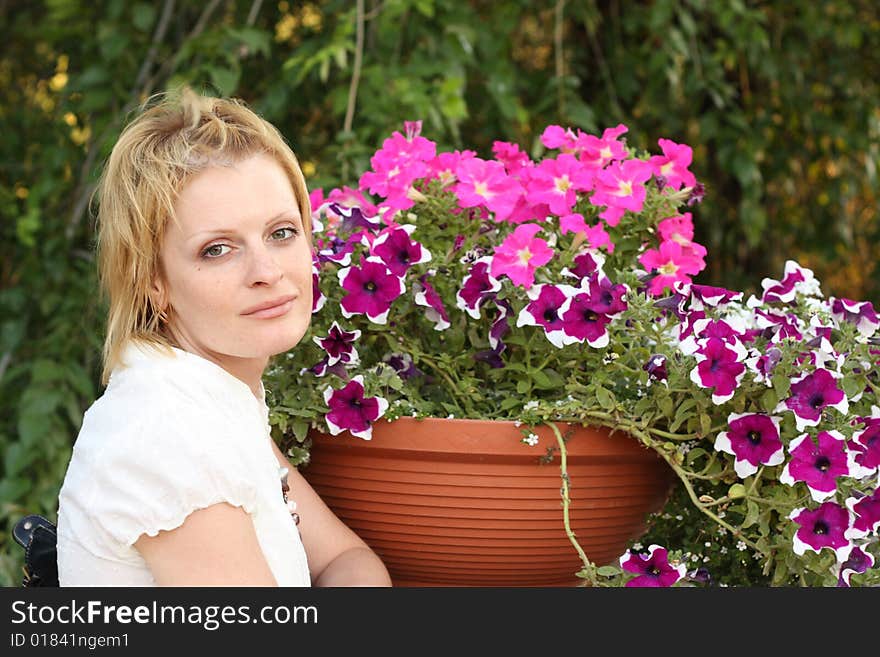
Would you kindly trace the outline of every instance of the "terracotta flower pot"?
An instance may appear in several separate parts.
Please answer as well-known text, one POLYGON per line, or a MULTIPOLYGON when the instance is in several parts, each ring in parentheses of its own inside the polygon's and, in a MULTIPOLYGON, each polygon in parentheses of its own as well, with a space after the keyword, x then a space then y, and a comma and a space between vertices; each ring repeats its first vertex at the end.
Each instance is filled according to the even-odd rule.
MULTIPOLYGON (((538 429, 539 443, 533 447, 520 442, 522 435, 513 422, 458 419, 400 419, 393 422, 377 421, 370 442, 345 433, 335 436, 314 432, 310 463, 302 473, 335 513, 376 551, 388 568, 395 586, 564 586, 577 584, 581 561, 564 531, 558 451, 549 464, 538 463, 557 442, 549 427, 538 429)), ((665 462, 630 436, 605 430, 559 425, 563 435, 572 430, 567 441, 571 527, 589 559, 600 565, 612 562, 624 552, 627 541, 643 532, 646 515, 661 508, 671 489, 673 474, 665 462)))

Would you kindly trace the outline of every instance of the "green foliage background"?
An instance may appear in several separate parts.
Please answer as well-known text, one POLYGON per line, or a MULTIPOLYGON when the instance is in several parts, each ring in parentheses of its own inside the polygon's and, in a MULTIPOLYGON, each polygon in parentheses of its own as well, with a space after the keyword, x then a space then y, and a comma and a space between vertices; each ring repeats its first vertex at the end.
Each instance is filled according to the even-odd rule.
MULTIPOLYGON (((28 511, 56 515, 57 494, 84 411, 98 395, 103 308, 97 292, 89 200, 99 168, 130 113, 149 95, 183 82, 217 93, 242 97, 282 130, 299 156, 311 187, 353 184, 382 140, 406 120, 424 119, 423 133, 444 148, 470 148, 487 157, 494 139, 514 141, 534 151, 543 128, 553 122, 597 133, 622 121, 629 126, 629 143, 655 150, 659 136, 694 146, 694 172, 707 188, 706 200, 695 213, 696 240, 709 247, 708 267, 698 281, 754 292, 764 276, 779 278, 789 257, 815 270, 827 294, 880 302, 877 167, 880 162, 880 19, 875 0, 608 0, 505 1, 475 0, 240 1, 0 0, 0 455, 0 586, 19 583, 22 551, 10 540, 11 523, 28 511)), ((707 537, 693 530, 695 545, 707 537)), ((747 567, 737 581, 751 581, 747 567)))

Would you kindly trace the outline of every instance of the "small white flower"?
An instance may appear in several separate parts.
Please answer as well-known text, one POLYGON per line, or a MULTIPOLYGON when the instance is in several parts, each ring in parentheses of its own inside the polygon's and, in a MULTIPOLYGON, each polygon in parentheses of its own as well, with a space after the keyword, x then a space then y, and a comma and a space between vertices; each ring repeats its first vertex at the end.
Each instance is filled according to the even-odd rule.
POLYGON ((632 546, 632 550, 637 551, 639 551, 643 549, 643 545, 639 542, 635 542, 632 546))
POLYGON ((741 540, 737 542, 736 546, 739 551, 744 551, 747 547, 744 541, 741 540))
POLYGON ((539 402, 534 400, 532 400, 524 404, 524 405, 523 409, 527 411, 530 410, 537 408, 539 404, 539 402))
POLYGON ((536 434, 530 433, 528 436, 523 438, 523 442, 531 446, 534 446, 538 444, 539 438, 536 434))

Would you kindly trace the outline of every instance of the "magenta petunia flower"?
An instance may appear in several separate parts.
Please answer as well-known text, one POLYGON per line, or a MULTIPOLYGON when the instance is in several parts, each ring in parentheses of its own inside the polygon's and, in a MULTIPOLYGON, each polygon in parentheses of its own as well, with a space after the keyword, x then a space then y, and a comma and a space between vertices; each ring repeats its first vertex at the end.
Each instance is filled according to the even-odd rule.
POLYGON ((873 335, 880 327, 880 322, 874 310, 873 305, 869 302, 858 302, 843 298, 833 298, 831 304, 832 316, 841 321, 846 321, 855 324, 858 330, 862 335, 867 337, 873 335))
POLYGON ((528 288, 534 283, 534 270, 550 261, 554 252, 544 239, 534 237, 542 228, 536 224, 520 224, 495 250, 491 265, 490 272, 493 277, 498 278, 503 275, 507 275, 514 284, 528 288))
POLYGON ((716 438, 714 446, 716 450, 731 454, 736 457, 734 467, 739 477, 744 479, 756 472, 761 465, 774 466, 784 462, 784 452, 779 430, 780 418, 758 413, 749 413, 743 414, 731 413, 728 417, 728 431, 720 432, 716 438))
POLYGON ((834 380, 841 376, 826 369, 820 368, 811 373, 807 373, 794 380, 790 388, 791 396, 779 404, 775 412, 790 410, 794 413, 798 431, 804 431, 806 427, 818 425, 823 409, 830 406, 845 414, 848 410, 848 401, 843 391, 838 388, 834 380))
POLYGON ((592 348, 605 348, 609 342, 609 335, 606 328, 612 319, 608 316, 594 311, 595 302, 588 292, 580 292, 569 298, 568 302, 561 310, 561 315, 564 322, 563 329, 566 335, 581 341, 586 341, 592 348))
POLYGON ((563 276, 575 278, 581 281, 595 272, 601 272, 605 261, 604 256, 597 252, 589 250, 581 252, 573 258, 573 268, 564 267, 561 272, 563 276))
POLYGON ((418 282, 414 283, 413 288, 415 303, 420 306, 426 307, 425 316, 434 323, 434 329, 440 331, 448 329, 451 326, 448 314, 440 296, 431 284, 427 280, 429 274, 432 275, 435 273, 433 269, 429 273, 421 276, 418 282))
POLYGON ((517 318, 516 326, 539 326, 543 327, 547 339, 558 348, 577 341, 564 333, 564 322, 560 315, 560 311, 570 295, 577 291, 572 286, 556 285, 539 285, 531 288, 527 294, 530 301, 520 312, 517 318))
POLYGON ((837 587, 850 587, 850 579, 853 574, 861 574, 872 568, 875 562, 873 555, 852 544, 849 548, 845 548, 844 551, 848 550, 848 554, 841 556, 842 561, 839 566, 837 587))
POLYGON ((323 307, 326 302, 326 298, 323 294, 320 288, 320 268, 313 259, 312 272, 312 314, 317 313, 323 307))
POLYGON ((657 381, 666 382, 668 378, 668 374, 666 366, 667 360, 666 356, 661 354, 655 354, 650 357, 643 366, 643 369, 648 373, 650 378, 657 381))
POLYGON ((785 466, 779 478, 780 482, 790 486, 801 480, 806 484, 814 501, 821 503, 836 493, 838 477, 850 475, 845 439, 837 430, 821 431, 817 436, 817 445, 807 433, 791 441, 788 447, 791 459, 785 466))
POLYGON ((358 354, 354 344, 361 334, 361 330, 347 331, 344 330, 334 321, 331 326, 326 337, 322 338, 315 336, 312 340, 321 347, 327 354, 327 365, 329 366, 339 362, 350 364, 357 364, 359 360, 358 354))
POLYGON ((738 344, 731 345, 719 338, 712 337, 706 340, 705 344, 694 353, 694 357, 698 360, 698 365, 690 371, 690 380, 701 387, 713 389, 712 400, 714 404, 721 404, 729 400, 733 395, 745 372, 745 366, 742 362, 745 356, 743 348, 738 344))
POLYGON ((418 242, 410 238, 416 227, 412 225, 404 225, 397 227, 390 227, 382 231, 372 243, 372 253, 380 258, 387 266, 391 272, 400 277, 405 275, 410 266, 431 261, 431 253, 418 242))
POLYGON ((508 318, 513 312, 513 307, 510 302, 505 299, 495 298, 497 313, 496 317, 492 324, 488 338, 491 347, 498 355, 506 349, 506 345, 502 342, 502 338, 509 332, 510 328, 508 318))
POLYGON ((588 288, 592 309, 597 313, 613 317, 625 311, 628 306, 625 299, 627 291, 626 285, 620 284, 613 284, 608 278, 597 273, 582 281, 582 288, 588 288))
POLYGON ((846 533, 846 537, 851 540, 863 538, 880 530, 880 488, 876 488, 872 494, 859 497, 852 496, 845 501, 846 505, 855 516, 853 523, 846 533))
POLYGON ((648 161, 651 166, 655 176, 662 177, 666 186, 677 190, 683 186, 692 188, 696 182, 695 176, 688 169, 692 161, 692 150, 689 146, 666 139, 660 138, 658 143, 662 150, 663 155, 652 156, 648 161))
POLYGON ((864 429, 854 432, 850 445, 858 471, 854 476, 864 478, 878 471, 880 467, 880 409, 872 406, 872 416, 857 419, 865 425, 864 429))
POLYGON ((360 267, 352 266, 338 270, 338 276, 341 286, 349 292, 340 303, 341 311, 346 318, 358 314, 365 314, 373 323, 386 324, 391 303, 404 292, 405 288, 402 279, 392 273, 382 261, 372 256, 362 260, 360 267))
POLYGON ((492 298, 501 288, 501 282, 489 273, 491 257, 482 257, 475 261, 469 273, 464 279, 461 287, 456 296, 457 307, 466 312, 474 319, 480 319, 480 309, 487 299, 492 298))
POLYGON ((824 548, 829 548, 835 552, 839 562, 843 555, 848 552, 844 550, 850 543, 844 534, 850 523, 850 514, 848 510, 833 502, 829 501, 822 503, 817 509, 795 508, 788 517, 800 526, 793 538, 793 551, 799 556, 803 556, 808 549, 818 553, 824 548))
POLYGON ((682 564, 673 566, 669 563, 667 549, 655 544, 649 547, 649 553, 645 555, 628 550, 619 560, 621 568, 627 572, 636 573, 638 576, 628 581, 625 587, 670 587, 686 575, 686 566, 682 564))
POLYGON ((354 436, 369 440, 372 436, 372 423, 381 417, 388 408, 388 402, 382 397, 364 397, 363 375, 354 376, 342 389, 334 389, 328 386, 324 391, 324 399, 328 406, 330 411, 324 416, 331 435, 336 435, 347 430, 354 436))

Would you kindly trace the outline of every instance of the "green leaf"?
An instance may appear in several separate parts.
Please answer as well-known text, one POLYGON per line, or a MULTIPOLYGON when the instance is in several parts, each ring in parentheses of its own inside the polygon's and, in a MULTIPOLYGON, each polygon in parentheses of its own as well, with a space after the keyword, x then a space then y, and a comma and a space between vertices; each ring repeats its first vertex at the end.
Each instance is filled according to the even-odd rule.
POLYGON ((761 405, 764 411, 770 413, 778 406, 779 400, 775 390, 769 389, 761 396, 761 405))
POLYGON ((532 370, 530 374, 534 381, 537 387, 544 389, 551 388, 551 382, 548 376, 543 372, 539 370, 532 370))
POLYGON ((616 406, 616 400, 610 391, 600 386, 596 386, 596 397, 601 407, 607 410, 613 410, 616 406))
POLYGON ((746 491, 745 486, 741 483, 736 483, 729 487, 727 495, 732 499, 739 499, 745 497, 746 491))
POLYGON ((531 386, 529 381, 526 379, 521 379, 517 382, 516 389, 519 394, 523 394, 529 391, 531 386))
POLYGON ((670 396, 666 395, 658 400, 658 405, 662 413, 667 417, 671 417, 673 414, 673 401, 670 396))
POLYGON ((223 96, 229 96, 234 92, 238 85, 240 74, 240 70, 236 69, 231 69, 216 67, 210 67, 208 71, 212 82, 217 89, 219 94, 223 96))
POLYGON ((155 20, 156 14, 156 8, 150 4, 144 3, 138 3, 133 6, 132 11, 132 23, 139 31, 146 32, 150 30, 155 20))
POLYGON ((741 526, 743 528, 749 527, 757 523, 760 511, 757 503, 752 500, 747 500, 747 514, 741 526))
POLYGON ((612 577, 617 575, 621 572, 620 568, 613 566, 607 565, 599 567, 596 571, 599 575, 608 577, 612 577))

